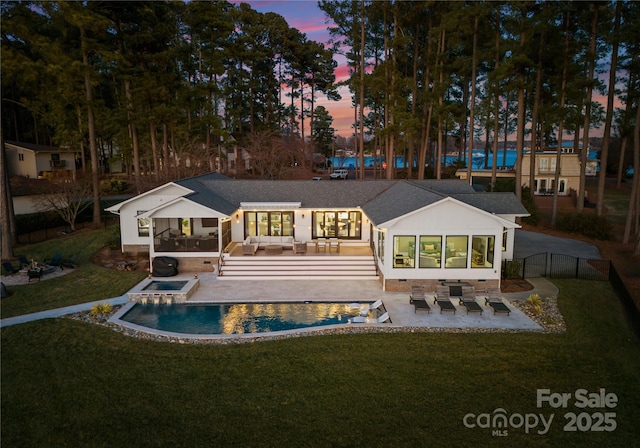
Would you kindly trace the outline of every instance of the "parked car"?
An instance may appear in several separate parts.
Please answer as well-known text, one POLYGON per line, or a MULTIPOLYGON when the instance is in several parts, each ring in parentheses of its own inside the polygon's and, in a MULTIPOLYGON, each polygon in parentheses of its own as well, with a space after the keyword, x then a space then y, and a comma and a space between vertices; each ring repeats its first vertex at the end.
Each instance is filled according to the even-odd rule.
POLYGON ((347 179, 348 177, 348 170, 344 169, 339 169, 334 171, 334 172, 330 174, 330 178, 331 180, 336 179, 347 179))

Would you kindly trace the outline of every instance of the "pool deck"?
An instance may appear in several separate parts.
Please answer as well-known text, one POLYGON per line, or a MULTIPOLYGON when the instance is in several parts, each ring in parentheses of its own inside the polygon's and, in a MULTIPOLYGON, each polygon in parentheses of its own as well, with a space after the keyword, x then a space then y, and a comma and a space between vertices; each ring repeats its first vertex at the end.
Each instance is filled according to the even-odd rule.
MULTIPOLYGON (((391 323, 379 324, 394 327, 408 327, 478 329, 529 330, 535 331, 543 329, 514 306, 510 305, 511 315, 500 314, 494 315, 492 309, 484 304, 483 296, 477 296, 483 311, 481 315, 477 313, 467 314, 466 309, 458 304, 458 299, 451 299, 456 308, 456 313, 447 312, 441 313, 439 307, 433 303, 431 294, 426 293, 432 310, 430 314, 423 310, 414 311, 414 306, 409 303, 409 294, 405 292, 383 292, 379 282, 375 280, 341 280, 324 281, 320 280, 252 281, 240 281, 236 282, 220 281, 214 273, 200 273, 199 278, 200 286, 189 299, 187 303, 283 302, 290 301, 372 302, 381 298, 391 318, 391 323)), ((114 305, 129 303, 127 293, 122 296, 104 300, 4 319, 0 323, 0 328, 8 326, 45 318, 53 318, 81 311, 89 310, 95 304, 108 302, 114 305)), ((507 301, 515 299, 524 299, 534 292, 543 297, 557 296, 559 290, 545 278, 529 279, 535 289, 521 293, 502 294, 507 301)), ((180 275, 169 278, 173 280, 194 280, 192 275, 180 275)), ((351 324, 360 326, 369 324, 351 324)))

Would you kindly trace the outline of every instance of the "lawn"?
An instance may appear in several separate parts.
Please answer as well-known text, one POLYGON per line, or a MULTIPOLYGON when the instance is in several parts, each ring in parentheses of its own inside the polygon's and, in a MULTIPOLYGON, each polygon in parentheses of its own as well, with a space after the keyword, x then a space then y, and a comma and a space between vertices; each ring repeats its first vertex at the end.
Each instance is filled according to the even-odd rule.
POLYGON ((66 319, 41 321, 2 329, 2 397, 1 433, 3 446, 18 447, 76 446, 195 447, 300 447, 545 446, 626 447, 637 445, 640 416, 640 351, 627 326, 617 300, 606 282, 566 280, 556 281, 561 290, 559 304, 569 327, 565 334, 514 333, 401 333, 318 336, 236 345, 184 345, 133 339, 105 328, 66 319), (492 413, 500 407, 508 414, 554 414, 548 434, 538 434, 541 424, 527 434, 523 428, 507 428, 507 436, 492 435, 491 428, 468 428, 462 423, 466 414, 492 413), (581 425, 600 412, 614 412, 615 430, 563 432, 566 412, 583 413, 581 425), (581 388, 593 392, 602 388, 618 397, 616 408, 578 409, 573 394, 581 388), (572 394, 567 409, 536 408, 537 388, 572 394))
POLYGON ((2 318, 108 298, 122 295, 145 277, 145 272, 123 272, 98 266, 91 262, 91 257, 105 245, 114 229, 98 230, 99 231, 84 230, 59 238, 15 249, 16 254, 24 255, 29 259, 41 261, 52 257, 56 253, 61 253, 64 259, 76 255, 76 269, 67 275, 25 285, 10 287, 11 296, 2 300, 2 318))

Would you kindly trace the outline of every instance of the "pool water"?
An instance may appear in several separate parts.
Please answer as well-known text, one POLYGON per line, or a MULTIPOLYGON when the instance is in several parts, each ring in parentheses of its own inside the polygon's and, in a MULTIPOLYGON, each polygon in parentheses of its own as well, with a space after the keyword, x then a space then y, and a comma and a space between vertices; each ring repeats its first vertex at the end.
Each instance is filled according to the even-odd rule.
POLYGON ((236 334, 269 332, 339 324, 346 324, 350 318, 360 315, 360 309, 347 303, 296 302, 298 303, 253 303, 231 304, 205 304, 201 305, 187 304, 159 305, 135 305, 120 319, 128 322, 153 329, 178 333, 193 334, 236 334))
POLYGON ((187 281, 176 280, 164 281, 160 281, 152 280, 148 285, 143 288, 143 290, 171 291, 180 291, 187 283, 187 281))

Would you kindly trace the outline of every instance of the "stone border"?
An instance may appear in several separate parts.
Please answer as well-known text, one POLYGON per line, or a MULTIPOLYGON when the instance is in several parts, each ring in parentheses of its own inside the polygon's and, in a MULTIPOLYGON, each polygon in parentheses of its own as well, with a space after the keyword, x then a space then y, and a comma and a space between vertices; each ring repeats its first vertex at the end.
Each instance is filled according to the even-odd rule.
POLYGON ((556 297, 542 299, 543 313, 537 313, 522 299, 510 300, 510 304, 516 307, 541 326, 543 330, 523 329, 461 328, 443 327, 411 327, 389 326, 384 324, 367 326, 361 325, 351 325, 338 328, 320 329, 312 329, 281 334, 273 335, 266 333, 258 334, 254 337, 230 337, 206 338, 180 337, 157 334, 128 328, 108 321, 122 306, 114 306, 113 311, 107 315, 93 316, 90 311, 78 312, 64 317, 103 326, 127 336, 140 339, 191 345, 214 344, 223 345, 238 344, 278 340, 301 337, 331 335, 389 333, 458 333, 462 334, 475 333, 529 333, 556 334, 566 332, 566 326, 562 315, 559 310, 556 297))

